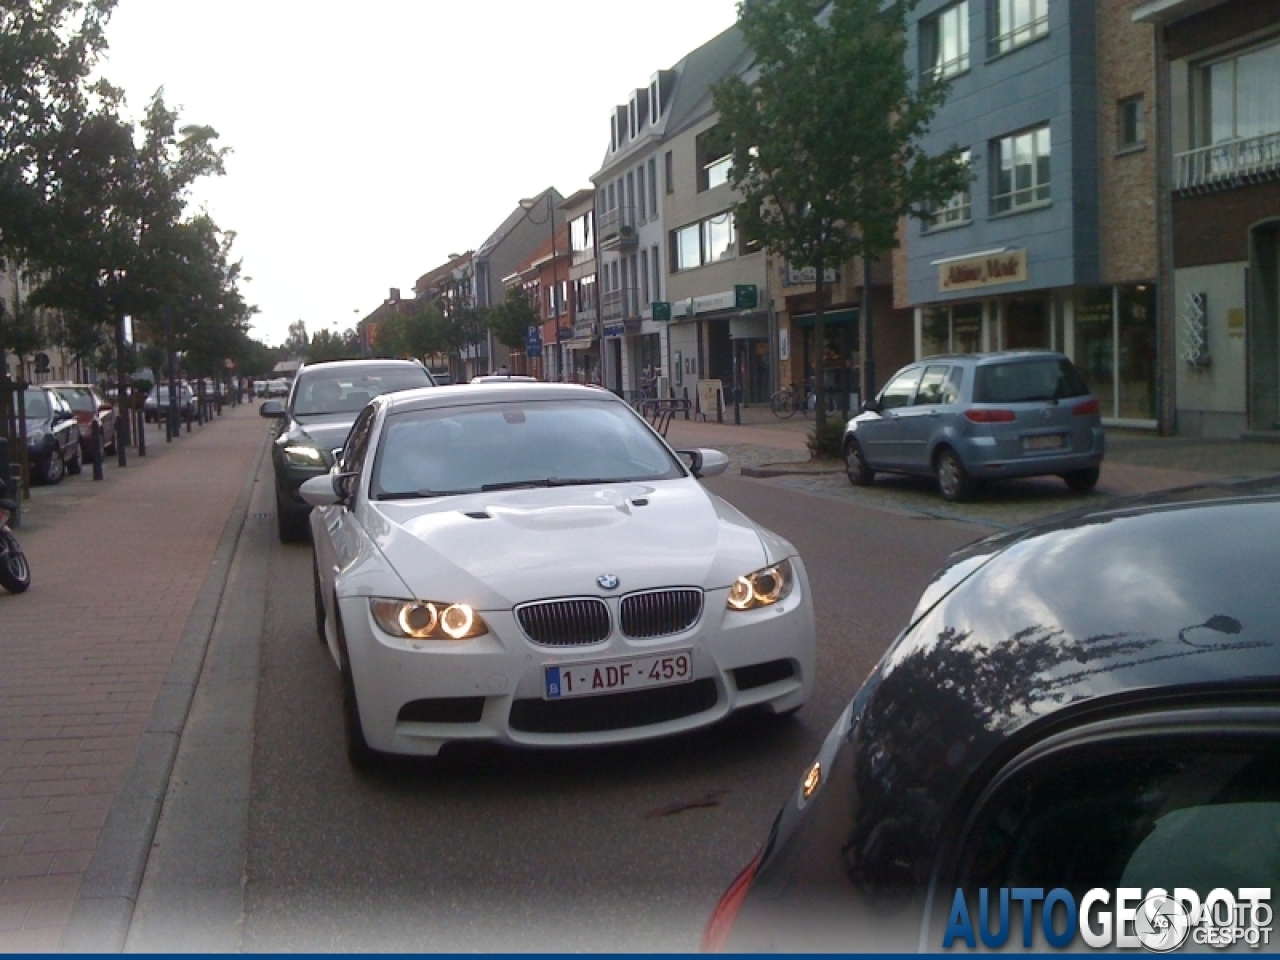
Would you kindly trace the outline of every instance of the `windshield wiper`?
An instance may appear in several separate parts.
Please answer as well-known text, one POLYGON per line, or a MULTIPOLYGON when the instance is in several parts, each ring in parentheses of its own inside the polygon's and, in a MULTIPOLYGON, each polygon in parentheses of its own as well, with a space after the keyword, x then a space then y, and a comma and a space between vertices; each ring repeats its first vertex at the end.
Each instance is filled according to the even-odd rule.
POLYGON ((471 490, 453 490, 437 491, 424 489, 419 491, 389 492, 380 493, 376 499, 380 501, 426 499, 465 494, 475 492, 471 490))
POLYGON ((620 482, 628 482, 622 479, 592 478, 570 478, 551 477, 543 479, 535 479, 486 484, 479 489, 484 492, 524 488, 545 488, 620 482))

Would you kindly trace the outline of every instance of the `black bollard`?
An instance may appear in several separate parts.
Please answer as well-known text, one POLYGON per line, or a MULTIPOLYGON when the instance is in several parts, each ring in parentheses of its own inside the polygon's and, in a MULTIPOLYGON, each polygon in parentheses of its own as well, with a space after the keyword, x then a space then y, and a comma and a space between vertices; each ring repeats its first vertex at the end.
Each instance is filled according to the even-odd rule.
POLYGON ((101 422, 95 419, 92 427, 93 449, 92 461, 93 471, 92 475, 94 481, 102 481, 104 476, 103 467, 103 436, 101 422))
POLYGON ((138 453, 139 457, 143 457, 147 456, 145 426, 145 414, 140 414, 141 419, 140 423, 143 428, 138 431, 138 453))

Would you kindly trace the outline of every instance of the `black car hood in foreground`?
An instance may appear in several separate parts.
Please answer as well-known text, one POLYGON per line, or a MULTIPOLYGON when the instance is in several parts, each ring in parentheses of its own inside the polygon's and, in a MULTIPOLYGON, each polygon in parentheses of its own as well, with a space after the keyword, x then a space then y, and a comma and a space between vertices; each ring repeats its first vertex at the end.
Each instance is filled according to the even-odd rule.
POLYGON ((822 783, 807 799, 799 786, 777 819, 726 950, 939 949, 941 930, 919 942, 929 884, 963 829, 963 817, 996 771, 1021 750, 1068 723, 1178 703, 1280 702, 1280 494, 1231 495, 1219 486, 1074 515, 989 538, 958 553, 838 722, 819 755, 822 783))

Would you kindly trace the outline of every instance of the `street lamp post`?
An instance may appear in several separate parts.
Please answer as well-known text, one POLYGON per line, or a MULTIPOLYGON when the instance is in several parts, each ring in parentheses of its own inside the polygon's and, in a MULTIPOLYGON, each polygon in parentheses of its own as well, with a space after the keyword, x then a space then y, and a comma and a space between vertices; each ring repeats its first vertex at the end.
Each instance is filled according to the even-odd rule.
POLYGON ((557 331, 556 349, 559 349, 559 313, 557 309, 558 289, 558 256, 554 218, 554 206, 551 187, 545 193, 547 209, 545 220, 539 220, 529 216, 531 212, 537 205, 536 199, 521 200, 520 205, 531 222, 540 225, 544 222, 548 222, 550 226, 552 263, 552 284, 550 302, 553 318, 557 331))

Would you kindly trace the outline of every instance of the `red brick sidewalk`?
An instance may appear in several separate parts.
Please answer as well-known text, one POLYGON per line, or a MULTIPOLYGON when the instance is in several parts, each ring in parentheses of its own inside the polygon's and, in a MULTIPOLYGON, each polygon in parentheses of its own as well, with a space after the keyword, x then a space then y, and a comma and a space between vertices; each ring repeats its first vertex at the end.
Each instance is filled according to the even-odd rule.
POLYGON ((154 704, 233 511, 263 443, 267 428, 252 404, 224 411, 224 416, 167 445, 155 428, 148 429, 149 457, 141 460, 130 450, 130 467, 120 471, 110 459, 104 482, 92 483, 89 469, 56 488, 37 489, 19 536, 32 566, 33 585, 25 595, 0 594, 0 951, 56 950, 115 798, 131 766, 154 704))

